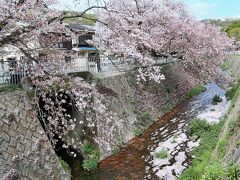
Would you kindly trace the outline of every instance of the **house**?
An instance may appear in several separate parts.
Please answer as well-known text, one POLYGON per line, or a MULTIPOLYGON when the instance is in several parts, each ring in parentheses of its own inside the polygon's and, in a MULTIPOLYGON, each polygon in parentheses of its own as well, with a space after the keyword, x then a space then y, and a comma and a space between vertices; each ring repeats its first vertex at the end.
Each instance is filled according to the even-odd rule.
POLYGON ((100 68, 100 61, 97 49, 88 43, 87 44, 87 40, 91 40, 93 35, 95 34, 95 30, 91 27, 84 26, 80 24, 70 24, 65 26, 70 30, 70 33, 53 32, 49 32, 45 34, 43 34, 39 37, 39 41, 41 46, 38 50, 39 59, 42 61, 49 59, 60 59, 71 64, 71 68, 67 69, 66 71, 70 72, 89 71, 93 72, 100 68))

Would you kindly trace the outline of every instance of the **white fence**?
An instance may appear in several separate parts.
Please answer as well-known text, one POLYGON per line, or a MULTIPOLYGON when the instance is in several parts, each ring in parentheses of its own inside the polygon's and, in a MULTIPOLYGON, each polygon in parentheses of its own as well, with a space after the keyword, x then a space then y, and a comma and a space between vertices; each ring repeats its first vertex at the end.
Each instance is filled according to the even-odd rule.
MULTIPOLYGON (((107 57, 102 57, 97 59, 79 58, 73 59, 69 59, 69 66, 63 68, 62 71, 63 73, 86 72, 90 72, 93 74, 99 74, 103 76, 113 76, 131 69, 132 63, 130 59, 111 59, 107 57)), ((14 60, 11 60, 7 61, 0 61, 0 87, 3 86, 11 84, 12 85, 16 85, 20 83, 22 78, 26 75, 26 71, 27 67, 19 61, 14 60)), ((163 64, 175 62, 177 61, 177 59, 173 59, 159 58, 154 58, 156 64, 163 64)), ((47 65, 48 71, 51 71, 51 64, 47 65)))
POLYGON ((19 84, 23 76, 24 77, 26 74, 26 66, 21 63, 19 62, 21 61, 12 60, 8 60, 10 61, 0 61, 0 87, 8 85, 15 85, 19 84))

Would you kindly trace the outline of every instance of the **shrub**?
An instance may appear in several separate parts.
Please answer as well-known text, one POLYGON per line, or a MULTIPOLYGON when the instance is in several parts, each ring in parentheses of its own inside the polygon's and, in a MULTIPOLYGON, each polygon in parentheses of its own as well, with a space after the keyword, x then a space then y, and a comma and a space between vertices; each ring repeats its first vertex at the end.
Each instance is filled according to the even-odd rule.
POLYGON ((113 155, 118 154, 120 150, 120 148, 118 147, 113 147, 112 152, 113 155))
POLYGON ((151 116, 149 112, 147 111, 146 111, 142 113, 140 118, 142 122, 143 120, 144 122, 152 118, 151 117, 151 116))
POLYGON ((168 154, 166 150, 161 150, 161 151, 154 153, 154 157, 156 157, 158 159, 164 159, 168 157, 168 154))
POLYGON ((100 152, 93 146, 95 145, 93 145, 88 142, 87 142, 83 145, 82 150, 83 154, 85 158, 83 161, 83 165, 82 165, 84 169, 84 170, 88 171, 95 170, 97 167, 99 160, 100 156, 100 152))
POLYGON ((87 142, 83 145, 82 150, 83 154, 88 155, 92 154, 92 153, 95 149, 95 148, 91 143, 87 142))
POLYGON ((189 124, 187 128, 187 131, 190 136, 195 135, 199 137, 200 137, 202 133, 207 131, 211 130, 211 123, 210 125, 207 121, 198 119, 193 119, 189 124))
POLYGON ((142 135, 143 132, 142 131, 140 128, 136 128, 134 131, 134 135, 138 137, 142 135))
POLYGON ((192 97, 200 94, 205 91, 206 91, 207 88, 206 87, 202 85, 199 85, 193 88, 186 94, 185 98, 188 99, 192 98, 192 97))
POLYGON ((223 99, 222 99, 220 95, 215 95, 212 100, 212 104, 216 104, 215 105, 221 102, 222 102, 223 99))
POLYGON ((150 123, 151 119, 151 116, 149 112, 147 111, 143 112, 140 116, 139 121, 139 125, 144 126, 142 127, 146 127, 149 121, 150 123))
POLYGON ((88 159, 84 159, 83 162, 83 169, 87 171, 89 171, 96 170, 98 165, 98 161, 100 161, 96 158, 90 158, 88 159))

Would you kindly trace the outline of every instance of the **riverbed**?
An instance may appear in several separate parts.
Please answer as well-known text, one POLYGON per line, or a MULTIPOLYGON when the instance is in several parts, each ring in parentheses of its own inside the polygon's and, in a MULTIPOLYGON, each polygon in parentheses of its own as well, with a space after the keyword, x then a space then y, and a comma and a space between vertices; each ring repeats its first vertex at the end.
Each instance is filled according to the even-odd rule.
POLYGON ((190 152, 199 145, 200 140, 194 140, 187 136, 186 130, 188 123, 195 117, 206 120, 211 123, 217 123, 227 110, 229 106, 229 103, 224 95, 224 90, 214 83, 206 84, 207 90, 201 94, 193 98, 192 100, 183 102, 178 105, 170 112, 165 115, 146 130, 141 137, 137 137, 128 142, 128 144, 124 146, 118 154, 109 157, 103 160, 100 164, 98 170, 90 174, 79 172, 74 172, 74 179, 95 180, 93 179, 108 180, 139 180, 144 179, 155 180, 159 179, 174 180, 178 178, 181 174, 191 163, 194 157, 192 157, 190 152), (216 105, 212 105, 212 99, 216 95, 220 95, 223 100, 222 102, 216 105), (167 152, 167 158, 157 158, 155 154, 161 151, 167 152))

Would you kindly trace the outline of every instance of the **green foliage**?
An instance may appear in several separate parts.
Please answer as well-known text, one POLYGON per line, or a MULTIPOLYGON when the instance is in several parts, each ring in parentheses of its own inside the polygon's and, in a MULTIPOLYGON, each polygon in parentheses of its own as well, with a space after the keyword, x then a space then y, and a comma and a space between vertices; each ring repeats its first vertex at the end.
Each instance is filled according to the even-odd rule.
POLYGON ((222 63, 220 67, 223 71, 228 70, 231 68, 232 64, 232 62, 228 61, 224 62, 223 65, 222 63))
POLYGON ((213 112, 217 110, 216 109, 212 109, 209 111, 213 112))
POLYGON ((167 105, 166 103, 162 109, 164 113, 170 112, 171 111, 173 106, 172 105, 167 103, 167 105))
POLYGON ((146 127, 149 123, 150 121, 151 123, 151 118, 152 120, 150 113, 147 111, 143 112, 140 116, 139 121, 139 125, 143 126, 141 127, 146 127))
MULTIPOLYGON (((64 19, 64 23, 78 23, 86 25, 94 25, 96 22, 96 15, 92 14, 85 14, 81 17, 78 17, 74 18, 64 19)), ((65 11, 64 14, 65 12, 65 16, 69 16, 77 14, 75 13, 77 12, 69 11, 65 11)))
POLYGON ((222 179, 222 176, 223 178, 225 174, 223 165, 222 164, 218 162, 214 162, 214 163, 208 166, 203 173, 203 177, 202 175, 201 180, 215 180, 222 179))
POLYGON ((233 180, 237 180, 239 175, 240 169, 238 165, 237 165, 233 162, 228 163, 225 167, 222 162, 218 161, 214 161, 216 162, 212 162, 209 166, 206 167, 204 173, 203 171, 203 176, 200 178, 198 179, 203 180, 218 180, 222 179, 233 180))
POLYGON ((226 91, 225 96, 230 100, 232 100, 237 91, 240 91, 240 82, 239 82, 235 84, 230 88, 226 91))
POLYGON ((212 100, 212 104, 216 104, 215 105, 221 102, 222 102, 223 99, 222 99, 220 95, 215 95, 212 100))
POLYGON ((190 136, 195 135, 199 137, 201 137, 201 134, 210 130, 211 130, 212 126, 207 121, 198 119, 193 119, 189 124, 187 128, 187 131, 190 136))
POLYGON ((135 130, 134 128, 134 135, 138 137, 142 135, 143 132, 142 131, 140 128, 136 128, 135 130))
POLYGON ((121 138, 119 138, 116 140, 116 144, 114 148, 113 146, 112 153, 112 154, 116 154, 119 153, 119 152, 121 148, 124 144, 124 142, 123 138, 119 137, 121 138))
POLYGON ((130 101, 130 102, 132 105, 136 105, 137 103, 137 99, 134 97, 132 97, 130 101))
POLYGON ((237 120, 232 120, 229 124, 228 126, 228 130, 229 136, 233 135, 235 127, 237 126, 237 120))
POLYGON ((177 143, 176 139, 177 137, 177 135, 174 135, 173 138, 174 139, 170 142, 173 144, 177 143))
POLYGON ((190 99, 195 96, 200 94, 205 91, 206 91, 206 87, 202 85, 199 85, 193 88, 187 93, 185 97, 186 99, 190 99))
MULTIPOLYGON (((213 149, 214 149, 217 144, 219 135, 221 131, 222 127, 224 123, 225 122, 221 121, 217 124, 210 124, 207 122, 202 120, 194 119, 189 124, 187 132, 192 136, 197 136, 201 139, 200 144, 196 149, 192 152, 194 156, 198 157, 197 158, 193 160, 192 166, 185 170, 179 179, 184 180, 196 180, 203 179, 203 172, 207 172, 207 167, 212 164, 210 163, 213 149)), ((216 175, 215 171, 213 174, 207 175, 205 176, 207 177, 211 176, 211 177, 216 175)), ((213 170, 216 167, 212 167, 213 170)))
POLYGON ((82 165, 84 169, 84 170, 89 171, 95 170, 97 168, 100 156, 100 152, 95 148, 95 146, 88 142, 84 143, 84 144, 82 148, 82 152, 85 158, 83 161, 83 165, 82 165))
POLYGON ((168 154, 166 150, 161 150, 161 151, 154 153, 154 157, 158 158, 159 159, 164 159, 168 157, 168 154))
POLYGON ((13 92, 19 90, 23 89, 22 88, 21 85, 7 85, 5 86, 1 89, 5 92, 13 92))
POLYGON ((70 171, 68 170, 70 169, 68 164, 62 159, 60 159, 60 163, 65 171, 66 172, 70 171))
POLYGON ((95 158, 87 158, 89 159, 84 159, 83 162, 83 166, 84 170, 88 171, 92 171, 97 169, 98 165, 99 159, 95 158))
POLYGON ((237 146, 240 146, 240 141, 239 139, 236 143, 237 146))
POLYGON ((226 173, 227 179, 232 180, 238 179, 239 178, 240 168, 236 163, 232 162, 231 162, 227 165, 226 169, 226 173))
POLYGON ((94 145, 90 144, 92 143, 87 142, 83 144, 82 150, 83 154, 88 155, 94 153, 92 152, 96 150, 95 149, 94 145))
POLYGON ((93 78, 94 82, 98 85, 102 85, 102 79, 100 75, 95 75, 93 78))
POLYGON ((112 154, 114 155, 119 153, 120 152, 120 148, 118 147, 114 147, 112 150, 112 154))
POLYGON ((122 137, 121 137, 117 138, 117 139, 116 143, 118 147, 122 147, 124 145, 124 141, 122 137))
POLYGON ((228 143, 226 140, 227 139, 223 139, 219 141, 217 145, 217 150, 218 156, 222 158, 225 154, 226 150, 226 147, 228 143))
POLYGON ((237 21, 234 21, 226 28, 225 33, 226 31, 229 37, 232 37, 237 38, 235 39, 239 41, 240 39, 240 20, 235 20, 237 21))
POLYGON ((146 111, 142 113, 141 117, 140 117, 142 121, 146 121, 152 118, 151 117, 151 116, 149 112, 146 111))

